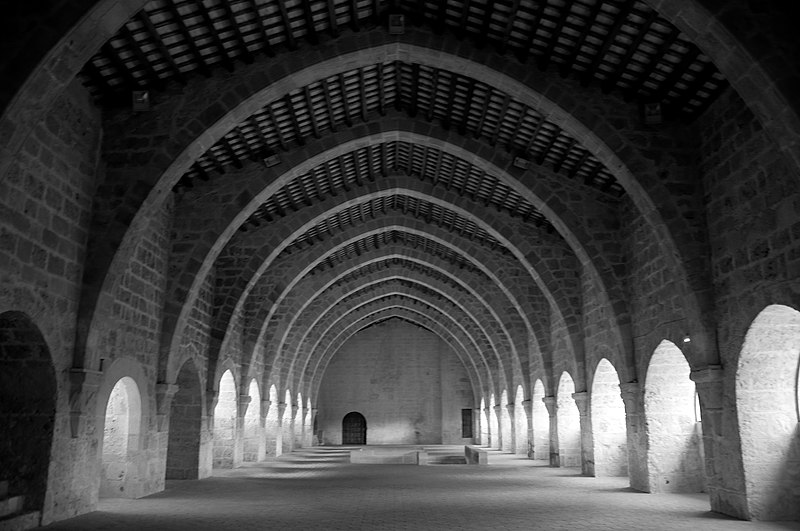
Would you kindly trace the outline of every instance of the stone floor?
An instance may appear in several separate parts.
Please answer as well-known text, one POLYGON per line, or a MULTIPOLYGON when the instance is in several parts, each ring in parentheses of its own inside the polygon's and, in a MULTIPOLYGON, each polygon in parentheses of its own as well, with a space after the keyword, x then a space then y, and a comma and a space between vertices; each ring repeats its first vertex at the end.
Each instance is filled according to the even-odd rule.
POLYGON ((312 448, 262 463, 217 472, 215 477, 199 481, 169 481, 164 492, 137 500, 102 500, 98 511, 46 527, 53 530, 231 530, 255 529, 330 530, 449 530, 453 529, 516 530, 715 530, 799 529, 798 523, 757 523, 734 520, 709 512, 706 495, 642 494, 629 489, 625 478, 592 478, 580 476, 576 469, 555 469, 538 462, 492 451, 489 466, 447 465, 434 466, 349 464, 348 453, 341 448, 312 448))

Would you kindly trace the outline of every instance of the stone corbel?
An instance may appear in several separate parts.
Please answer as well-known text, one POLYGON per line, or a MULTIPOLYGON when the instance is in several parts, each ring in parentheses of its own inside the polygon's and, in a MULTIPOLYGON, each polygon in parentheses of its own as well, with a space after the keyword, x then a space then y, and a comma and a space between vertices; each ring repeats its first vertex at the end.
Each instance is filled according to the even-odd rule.
POLYGON ((78 438, 85 428, 85 419, 89 416, 94 416, 89 411, 89 405, 96 395, 100 382, 102 376, 102 372, 81 368, 72 368, 69 372, 70 391, 69 392, 70 416, 70 433, 72 438, 78 438))

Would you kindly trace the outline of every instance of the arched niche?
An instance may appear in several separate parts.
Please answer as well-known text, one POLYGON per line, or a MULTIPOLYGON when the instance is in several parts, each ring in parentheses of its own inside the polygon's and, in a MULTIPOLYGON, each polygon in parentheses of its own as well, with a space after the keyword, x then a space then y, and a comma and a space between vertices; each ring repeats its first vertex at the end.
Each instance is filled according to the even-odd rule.
POLYGON ((257 380, 253 377, 248 388, 248 394, 250 401, 245 412, 243 423, 243 449, 242 460, 248 462, 253 462, 262 461, 265 449, 265 440, 263 434, 263 429, 261 419, 261 394, 258 385, 257 380))
POLYGON ((572 395, 575 393, 574 381, 568 372, 564 371, 561 375, 559 382, 557 394, 557 425, 559 446, 558 450, 559 456, 559 467, 581 467, 581 447, 580 414, 576 403, 572 395))
POLYGON ((176 381, 178 388, 171 402, 170 409, 168 441, 166 467, 166 479, 199 479, 205 472, 201 474, 200 459, 201 435, 203 408, 203 395, 198 372, 191 360, 187 360, 180 369, 176 381))
POLYGON ((798 423, 798 379, 800 375, 800 312, 787 306, 771 305, 761 311, 751 324, 745 338, 738 362, 736 376, 736 399, 748 511, 753 520, 800 520, 800 484, 797 473, 800 468, 800 431, 798 423))
POLYGON ((522 385, 518 385, 516 389, 514 404, 514 422, 515 444, 514 453, 518 455, 530 455, 529 441, 528 436, 528 419, 524 404, 524 390, 522 385))
POLYGON ((107 398, 103 420, 103 431, 99 496, 104 497, 137 497, 141 495, 139 483, 142 479, 138 471, 136 454, 139 452, 142 411, 142 401, 138 385, 133 378, 126 376, 118 379, 107 398))
POLYGON ((367 445, 367 422, 364 416, 358 412, 350 412, 342 418, 342 436, 341 440, 343 445, 367 445))
POLYGON ((499 409, 500 411, 501 443, 501 450, 508 452, 514 452, 514 443, 512 419, 508 407, 509 402, 507 390, 503 390, 500 397, 499 409))
POLYGON ((655 349, 647 369, 644 390, 645 429, 647 440, 647 464, 650 492, 702 492, 706 485, 702 444, 702 427, 696 414, 696 398, 694 382, 690 378, 690 367, 680 349, 672 342, 664 340, 655 349))
POLYGON ((265 419, 266 456, 278 456, 282 454, 282 450, 280 426, 278 390, 274 384, 270 386, 269 395, 269 407, 265 419))
POLYGON ((55 419, 57 388, 54 369, 49 350, 39 329, 26 314, 11 311, 0 314, 0 435, 0 482, 5 482, 9 499, 20 496, 24 511, 41 511, 45 497, 55 419))
POLYGON ((234 464, 234 458, 236 438, 237 410, 237 398, 236 385, 233 375, 230 370, 226 370, 221 377, 219 385, 218 398, 213 415, 213 468, 232 468, 234 464))
POLYGON ((620 390, 620 383, 617 371, 607 359, 603 358, 597 365, 592 383, 591 394, 591 418, 594 449, 595 475, 599 477, 607 476, 618 477, 628 476, 627 430, 625 409, 620 390))
POLYGON ((547 408, 544 402, 545 394, 544 384, 539 378, 534 382, 532 397, 532 422, 533 440, 532 444, 533 448, 533 459, 540 460, 550 460, 550 420, 547 408))

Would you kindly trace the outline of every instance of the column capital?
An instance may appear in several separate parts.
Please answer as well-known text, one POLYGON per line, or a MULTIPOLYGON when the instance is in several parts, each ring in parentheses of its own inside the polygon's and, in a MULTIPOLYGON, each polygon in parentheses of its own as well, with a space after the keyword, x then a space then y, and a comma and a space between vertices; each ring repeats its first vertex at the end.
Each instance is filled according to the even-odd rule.
POLYGON ((693 369, 690 374, 690 379, 699 385, 717 383, 722 381, 724 374, 723 369, 721 365, 709 365, 703 368, 693 369))
POLYGON ((580 416, 586 416, 588 412, 589 396, 588 392, 583 391, 581 392, 577 392, 572 394, 572 398, 573 398, 578 408, 580 416))
POLYGON ((556 410, 557 406, 557 400, 555 396, 546 396, 541 399, 545 405, 547 409, 548 413, 551 417, 555 415, 556 410))

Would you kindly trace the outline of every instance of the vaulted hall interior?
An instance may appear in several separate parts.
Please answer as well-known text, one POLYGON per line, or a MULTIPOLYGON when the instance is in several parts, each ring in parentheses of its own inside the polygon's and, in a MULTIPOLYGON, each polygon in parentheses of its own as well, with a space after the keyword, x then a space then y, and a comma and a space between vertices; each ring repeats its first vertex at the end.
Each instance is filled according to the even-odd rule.
MULTIPOLYGON (((100 498, 141 498, 164 491, 166 480, 202 480, 320 445, 446 445, 546 462, 589 478, 620 478, 632 490, 650 493, 702 493, 706 510, 744 520, 800 520, 800 434, 798 430, 800 351, 800 55, 788 0, 64 0, 49 2, 4 2, 0 82, 0 495, 0 528, 35 528, 96 510, 100 498)), ((551 468, 522 467, 527 475, 551 468)))

